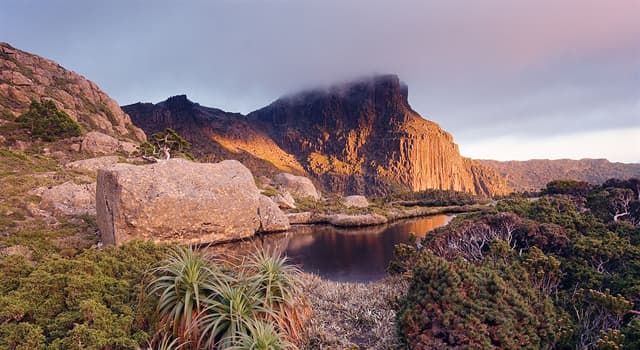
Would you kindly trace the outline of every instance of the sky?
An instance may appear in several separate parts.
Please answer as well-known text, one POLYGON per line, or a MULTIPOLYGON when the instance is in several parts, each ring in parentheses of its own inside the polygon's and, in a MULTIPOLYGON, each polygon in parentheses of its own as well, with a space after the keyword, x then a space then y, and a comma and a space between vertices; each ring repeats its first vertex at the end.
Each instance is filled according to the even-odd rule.
POLYGON ((26 51, 50 58, 90 79, 121 104, 162 101, 169 96, 186 93, 193 102, 243 114, 264 106, 278 97, 304 89, 320 87, 372 74, 397 74, 409 87, 409 101, 415 111, 452 133, 464 156, 503 160, 541 158, 602 158, 624 162, 640 162, 640 0, 414 0, 236 0, 218 1, 120 0, 102 1, 70 0, 0 0, 0 40, 26 51))

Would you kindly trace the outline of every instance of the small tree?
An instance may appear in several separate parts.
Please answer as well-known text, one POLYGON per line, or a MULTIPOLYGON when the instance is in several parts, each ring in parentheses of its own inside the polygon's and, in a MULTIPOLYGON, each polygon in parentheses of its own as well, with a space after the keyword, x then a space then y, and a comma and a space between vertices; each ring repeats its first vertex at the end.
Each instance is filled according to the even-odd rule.
POLYGON ((41 104, 33 99, 28 111, 18 117, 16 120, 23 128, 29 129, 32 138, 36 139, 40 138, 45 141, 51 142, 60 139, 82 135, 81 129, 78 123, 69 117, 67 113, 58 109, 53 101, 48 100, 41 104))
POLYGON ((193 156, 188 153, 191 147, 191 144, 183 138, 174 130, 170 128, 166 128, 164 132, 158 132, 151 135, 150 139, 139 146, 139 151, 144 159, 155 162, 162 160, 170 159, 172 155, 189 159, 193 159, 193 156))

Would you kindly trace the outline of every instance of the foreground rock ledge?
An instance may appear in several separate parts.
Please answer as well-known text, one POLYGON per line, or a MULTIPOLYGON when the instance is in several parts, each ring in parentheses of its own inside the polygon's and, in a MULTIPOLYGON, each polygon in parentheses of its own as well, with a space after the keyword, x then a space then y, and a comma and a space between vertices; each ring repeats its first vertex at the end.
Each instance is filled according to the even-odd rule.
POLYGON ((181 159, 172 159, 153 164, 140 166, 125 164, 117 164, 98 171, 96 197, 97 220, 103 243, 118 245, 130 240, 138 239, 169 242, 192 243, 206 243, 228 241, 252 236, 260 229, 266 232, 285 230, 289 228, 288 220, 274 203, 261 197, 250 171, 237 161, 229 160, 218 163, 195 163, 181 159))

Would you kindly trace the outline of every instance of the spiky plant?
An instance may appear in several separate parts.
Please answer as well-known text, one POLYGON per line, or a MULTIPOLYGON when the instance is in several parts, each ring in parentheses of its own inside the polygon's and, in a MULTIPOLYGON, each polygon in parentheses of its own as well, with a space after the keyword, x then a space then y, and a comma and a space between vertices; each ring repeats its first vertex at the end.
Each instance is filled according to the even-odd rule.
POLYGON ((242 334, 249 334, 262 315, 271 314, 270 310, 266 309, 260 304, 254 289, 241 281, 220 283, 212 296, 204 300, 206 307, 203 312, 203 316, 198 319, 198 327, 201 331, 200 346, 223 349, 235 346, 242 334))
POLYGON ((258 250, 242 263, 242 270, 248 283, 256 290, 259 301, 265 309, 272 311, 266 317, 277 324, 279 328, 293 340, 299 339, 304 326, 307 309, 304 301, 301 297, 301 287, 303 283, 301 279, 301 272, 299 268, 293 265, 287 264, 287 258, 275 253, 262 250, 258 250))
POLYGON ((202 302, 214 289, 212 282, 229 278, 221 272, 213 268, 205 257, 199 252, 194 251, 193 247, 176 247, 154 272, 157 277, 148 286, 150 293, 158 295, 159 299, 157 309, 162 322, 167 329, 171 329, 172 333, 183 343, 191 343, 197 339, 198 331, 196 324, 196 320, 204 308, 202 302))
POLYGON ((264 250, 257 250, 244 261, 242 265, 242 270, 246 274, 246 278, 253 286, 262 298, 265 305, 270 306, 278 304, 290 304, 295 302, 300 293, 300 286, 302 285, 300 279, 300 270, 296 266, 287 264, 287 258, 264 250))
POLYGON ((151 342, 147 342, 147 347, 143 348, 137 348, 137 350, 179 350, 183 348, 186 344, 181 344, 177 338, 172 338, 169 334, 165 333, 163 334, 157 334, 151 342))
POLYGON ((258 321, 251 326, 249 333, 245 333, 240 336, 236 344, 232 349, 271 350, 296 349, 297 347, 291 343, 285 340, 285 338, 271 323, 263 321, 258 321))

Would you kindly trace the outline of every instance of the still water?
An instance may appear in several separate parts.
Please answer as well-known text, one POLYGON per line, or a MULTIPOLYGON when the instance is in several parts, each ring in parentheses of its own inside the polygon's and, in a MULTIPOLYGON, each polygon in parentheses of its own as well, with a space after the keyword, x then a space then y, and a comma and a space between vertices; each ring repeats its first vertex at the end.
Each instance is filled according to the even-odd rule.
POLYGON ((287 233, 267 235, 260 240, 226 245, 229 253, 234 255, 251 250, 253 245, 262 245, 267 248, 281 252, 288 256, 292 263, 299 265, 304 271, 317 274, 326 279, 338 281, 365 282, 377 280, 384 277, 386 268, 393 255, 394 246, 399 243, 407 242, 410 232, 415 233, 419 237, 423 237, 429 232, 448 223, 452 217, 444 215, 437 215, 403 220, 388 225, 359 228, 338 228, 327 225, 312 225, 296 226, 287 233))

